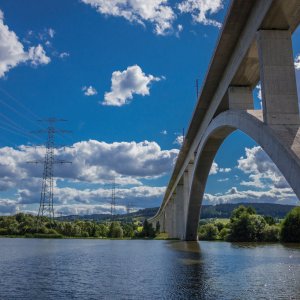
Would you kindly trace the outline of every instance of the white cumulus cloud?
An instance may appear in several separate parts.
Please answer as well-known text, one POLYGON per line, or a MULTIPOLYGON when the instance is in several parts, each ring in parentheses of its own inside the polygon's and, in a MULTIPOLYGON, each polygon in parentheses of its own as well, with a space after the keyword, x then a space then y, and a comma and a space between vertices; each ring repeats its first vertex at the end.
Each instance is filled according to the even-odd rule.
MULTIPOLYGON (((116 181, 116 186, 117 203, 125 205, 128 200, 136 207, 150 207, 159 205, 166 188, 149 185, 149 181, 156 179, 170 172, 178 155, 178 149, 162 150, 156 142, 145 141, 141 142, 121 142, 107 143, 94 140, 90 140, 76 143, 71 147, 55 150, 56 157, 72 162, 72 164, 58 167, 54 167, 54 192, 56 205, 67 207, 73 205, 79 209, 83 205, 92 211, 96 207, 105 213, 105 204, 109 203, 111 196, 111 182, 116 181)), ((25 211, 35 211, 40 198, 41 180, 43 169, 43 164, 28 164, 27 161, 43 161, 45 149, 41 147, 31 147, 19 146, 18 148, 6 147, 0 148, 0 191, 11 194, 13 199, 0 199, 0 214, 7 213, 13 213, 18 209, 25 211)))
POLYGON ((38 46, 34 47, 30 47, 29 50, 28 54, 28 58, 33 66, 37 66, 41 64, 46 64, 50 63, 51 59, 46 55, 45 51, 41 45, 39 44, 38 46))
POLYGON ((223 8, 223 0, 185 0, 178 4, 178 7, 181 13, 191 13, 192 16, 194 21, 200 23, 204 25, 211 25, 219 28, 223 25, 221 23, 213 19, 208 18, 208 15, 211 15, 216 13, 223 8))
POLYGON ((266 203, 289 204, 294 204, 292 205, 298 204, 298 200, 292 190, 288 188, 282 189, 278 189, 274 187, 268 190, 264 191, 245 190, 243 191, 239 190, 235 187, 233 187, 224 193, 219 193, 214 195, 207 193, 204 196, 204 204, 210 204, 233 203, 266 203))
POLYGON ((105 93, 104 98, 103 105, 112 106, 122 106, 128 103, 132 99, 134 94, 145 96, 150 94, 150 86, 151 82, 160 81, 161 79, 150 74, 146 75, 138 65, 134 65, 129 67, 123 71, 117 71, 113 72, 111 80, 111 91, 105 93))
POLYGON ((289 188, 288 184, 276 166, 269 157, 263 150, 259 145, 254 147, 245 149, 246 155, 238 160, 238 169, 249 175, 249 181, 242 181, 240 185, 249 186, 253 186, 257 188, 264 188, 269 186, 273 186, 277 188, 289 188))
POLYGON ((210 175, 214 175, 218 173, 229 173, 231 170, 231 168, 220 168, 218 164, 214 161, 213 161, 209 174, 210 175))
POLYGON ((154 24, 154 32, 159 35, 164 35, 172 29, 172 24, 176 16, 172 8, 168 4, 168 0, 101 0, 81 0, 83 3, 88 4, 95 8, 98 13, 109 16, 122 17, 130 22, 134 22, 143 25, 147 22, 154 24))
POLYGON ((19 40, 18 36, 14 32, 10 30, 8 26, 4 24, 4 14, 0 9, 0 78, 2 77, 11 69, 22 63, 28 62, 35 66, 42 64, 47 64, 50 62, 50 58, 46 54, 42 46, 30 47, 29 52, 25 51, 23 44, 19 40))

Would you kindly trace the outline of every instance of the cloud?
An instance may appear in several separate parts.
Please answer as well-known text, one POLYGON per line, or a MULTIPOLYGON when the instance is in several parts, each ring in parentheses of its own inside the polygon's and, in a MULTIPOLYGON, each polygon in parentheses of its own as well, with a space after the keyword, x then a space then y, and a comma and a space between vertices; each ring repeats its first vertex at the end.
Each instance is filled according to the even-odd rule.
POLYGON ((259 100, 263 100, 262 99, 261 84, 260 85, 259 83, 256 87, 257 91, 257 97, 259 100))
POLYGON ((50 62, 50 58, 46 54, 43 48, 40 44, 35 47, 30 47, 28 53, 24 48, 23 44, 19 40, 15 32, 11 31, 8 26, 4 24, 4 16, 2 11, 0 9, 0 78, 2 77, 11 69, 22 63, 28 62, 35 66, 42 64, 47 64, 50 62))
POLYGON ((84 93, 84 95, 88 96, 92 96, 97 94, 97 91, 94 87, 90 86, 89 87, 85 86, 82 88, 82 90, 84 93))
POLYGON ((3 215, 11 215, 16 214, 19 210, 19 206, 15 201, 8 199, 0 199, 0 214, 3 215))
POLYGON ((138 65, 134 65, 129 67, 123 71, 116 71, 112 73, 111 84, 111 91, 105 93, 104 98, 103 105, 112 106, 122 106, 129 103, 129 102, 133 97, 134 94, 145 96, 150 94, 150 86, 151 82, 160 81, 161 79, 150 74, 146 75, 138 65))
POLYGON ((300 54, 298 54, 295 59, 294 63, 295 67, 296 70, 300 70, 300 54))
POLYGON ((180 34, 183 30, 183 25, 182 24, 178 24, 177 26, 177 30, 175 35, 176 35, 177 38, 181 37, 180 36, 180 34))
POLYGON ((62 59, 70 56, 71 55, 67 52, 63 52, 58 55, 60 59, 61 58, 62 59))
POLYGON ((37 66, 41 64, 46 64, 50 63, 51 59, 46 55, 45 51, 41 45, 39 44, 38 46, 34 47, 30 47, 29 50, 28 54, 28 58, 33 66, 37 66))
POLYGON ((219 182, 224 182, 229 181, 229 178, 222 178, 217 180, 219 182))
MULTIPOLYGON (((245 203, 250 202, 288 204, 299 204, 297 197, 275 165, 259 145, 252 148, 245 148, 245 156, 240 158, 237 162, 238 163, 237 168, 246 175, 247 175, 249 180, 240 182, 240 188, 233 187, 224 193, 212 194, 206 193, 204 197, 204 203, 207 204, 232 203, 245 203), (241 190, 247 188, 247 190, 241 190)), ((212 174, 216 174, 218 171, 218 166, 214 162, 212 169, 212 174)), ((219 182, 227 181, 227 178, 218 180, 219 182)), ((236 174, 234 178, 238 180, 240 179, 236 174)))
POLYGON ((55 30, 51 28, 49 28, 48 31, 49 36, 52 38, 54 38, 55 32, 55 30))
POLYGON ((223 25, 221 23, 213 19, 210 19, 206 16, 211 15, 216 13, 223 8, 223 0, 185 0, 178 4, 178 9, 179 9, 181 13, 189 13, 191 14, 194 21, 201 24, 206 25, 211 25, 219 28, 223 25))
POLYGON ((265 188, 271 185, 277 188, 289 188, 288 184, 276 166, 260 146, 256 146, 252 148, 245 148, 246 156, 242 157, 238 160, 238 169, 245 173, 249 175, 249 181, 242 181, 240 185, 248 186, 252 186, 258 188, 265 188))
MULTIPOLYGON (((54 186, 55 204, 65 208, 74 205, 78 212, 90 210, 105 212, 104 204, 110 203, 111 193, 111 184, 114 179, 117 185, 116 192, 118 205, 125 206, 128 200, 136 207, 146 207, 159 206, 166 187, 160 187, 149 185, 149 181, 163 176, 171 171, 179 151, 176 149, 162 150, 157 143, 145 141, 139 143, 135 142, 121 142, 107 143, 94 140, 90 140, 76 143, 71 147, 56 150, 56 155, 59 159, 63 159, 74 162, 70 165, 54 167, 54 186)), ((0 206, 0 212, 14 213, 17 207, 23 211, 35 211, 40 200, 41 180, 43 169, 43 164, 28 164, 27 161, 43 161, 45 150, 41 147, 31 147, 19 146, 18 148, 6 147, 0 148, 0 190, 7 194, 11 194, 14 199, 0 199, 6 208, 0 206), (13 204, 8 207, 8 203, 13 204)))
MULTIPOLYGON (((135 142, 121 142, 107 143, 94 140, 90 140, 76 143, 71 147, 56 150, 56 156, 67 161, 72 161, 72 165, 66 165, 59 168, 55 168, 55 177, 75 182, 87 182, 95 184, 108 184, 115 178, 118 185, 141 185, 140 179, 154 179, 165 175, 172 169, 178 154, 178 149, 165 150, 161 150, 160 146, 155 142, 144 141, 139 143, 135 142)), ((44 154, 44 150, 41 146, 36 148, 21 146, 16 149, 9 147, 0 148, 0 189, 4 191, 12 188, 27 189, 28 185, 39 187, 35 181, 40 179, 42 172, 42 165, 28 164, 27 161, 43 161, 44 154)))
POLYGON ((167 135, 168 134, 167 130, 162 130, 160 133, 163 135, 167 135))
MULTIPOLYGON (((105 202, 104 203, 110 202, 111 196, 111 190, 102 188, 98 189, 87 189, 81 190, 73 188, 56 188, 55 193, 57 196, 58 202, 62 204, 71 203, 86 203, 84 204, 93 203, 105 202)), ((124 199, 133 201, 137 199, 141 199, 146 200, 148 199, 162 197, 165 191, 165 187, 138 186, 140 187, 122 188, 115 188, 116 197, 116 201, 125 204, 124 199)))
POLYGON ((172 30, 172 24, 176 17, 174 12, 172 8, 167 4, 168 0, 138 0, 140 1, 132 0, 115 0, 111 1, 103 0, 80 0, 84 3, 90 5, 97 10, 98 13, 108 16, 122 17, 131 22, 137 23, 145 26, 145 22, 152 23, 154 26, 154 32, 158 35, 164 35, 172 30))
POLYGON ((178 144, 176 145, 182 146, 182 145, 184 141, 184 136, 182 135, 178 135, 173 143, 174 144, 178 144))
POLYGON ((213 161, 209 174, 210 175, 214 175, 220 173, 227 173, 231 172, 231 168, 220 168, 216 162, 214 161, 213 161))
POLYGON ((214 161, 212 165, 210 170, 209 175, 213 175, 218 173, 218 164, 214 161))
POLYGON ((214 195, 207 193, 204 196, 204 204, 211 204, 216 205, 214 204, 229 203, 268 203, 289 204, 299 204, 297 198, 291 189, 287 188, 283 189, 278 189, 274 187, 266 191, 257 191, 249 190, 241 191, 236 188, 237 187, 233 187, 223 194, 219 193, 214 195))

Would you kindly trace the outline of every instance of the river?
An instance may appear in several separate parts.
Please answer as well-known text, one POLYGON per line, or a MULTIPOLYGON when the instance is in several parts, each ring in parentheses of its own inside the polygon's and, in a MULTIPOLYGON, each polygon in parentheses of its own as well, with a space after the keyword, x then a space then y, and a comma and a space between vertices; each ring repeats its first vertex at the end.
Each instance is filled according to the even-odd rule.
POLYGON ((197 242, 130 240, 48 239, 18 239, 0 238, 0 299, 20 299, 24 300, 43 299, 193 299, 300 299, 300 245, 262 244, 237 244, 222 242, 197 242))

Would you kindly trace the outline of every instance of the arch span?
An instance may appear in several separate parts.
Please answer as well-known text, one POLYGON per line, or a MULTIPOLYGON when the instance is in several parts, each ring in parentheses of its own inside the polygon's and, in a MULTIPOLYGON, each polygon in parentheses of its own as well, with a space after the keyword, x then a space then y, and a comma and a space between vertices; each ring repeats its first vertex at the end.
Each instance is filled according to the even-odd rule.
POLYGON ((185 235, 185 240, 197 240, 197 231, 202 201, 209 172, 215 156, 219 148, 225 139, 234 131, 239 129, 258 143, 269 156, 276 165, 292 188, 300 200, 300 185, 298 181, 300 177, 300 129, 298 125, 276 125, 272 126, 265 124, 262 120, 262 111, 242 111, 230 110, 220 114, 213 119, 199 142, 193 170, 192 178, 189 195, 185 235))

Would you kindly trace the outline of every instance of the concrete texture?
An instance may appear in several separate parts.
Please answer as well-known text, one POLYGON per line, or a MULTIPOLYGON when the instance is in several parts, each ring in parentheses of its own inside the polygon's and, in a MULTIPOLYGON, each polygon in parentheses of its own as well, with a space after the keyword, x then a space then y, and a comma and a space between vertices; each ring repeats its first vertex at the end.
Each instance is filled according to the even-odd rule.
POLYGON ((261 82, 263 111, 264 121, 269 124, 290 124, 299 125, 299 113, 297 92, 292 45, 291 33, 287 30, 259 30, 257 34, 258 51, 260 64, 260 76, 261 82))
POLYGON ((190 123, 189 127, 158 213, 149 220, 155 227, 156 222, 164 223, 163 229, 168 233, 169 237, 191 240, 197 240, 197 230, 202 200, 209 171, 215 155, 223 141, 233 130, 240 129, 257 141, 269 155, 294 190, 297 196, 300 197, 300 187, 299 183, 300 175, 300 145, 299 114, 291 40, 291 35, 297 27, 300 21, 300 0, 233 0, 211 61, 207 75, 190 123), (262 84, 263 104, 263 111, 253 111, 252 90, 260 79, 262 84))

